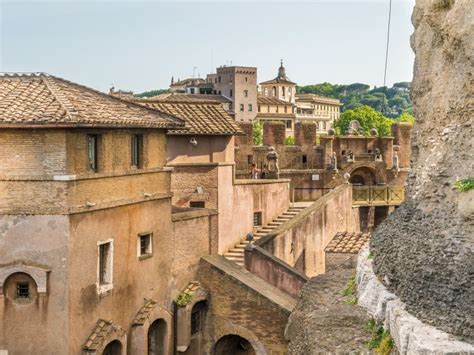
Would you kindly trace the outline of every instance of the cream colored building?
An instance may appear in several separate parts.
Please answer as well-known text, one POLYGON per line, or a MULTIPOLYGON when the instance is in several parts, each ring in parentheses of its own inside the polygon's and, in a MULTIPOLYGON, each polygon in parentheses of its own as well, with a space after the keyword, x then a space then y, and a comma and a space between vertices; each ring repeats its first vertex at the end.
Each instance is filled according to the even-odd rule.
POLYGON ((274 97, 270 97, 259 95, 257 99, 258 105, 258 110, 257 119, 260 121, 274 121, 276 120, 285 122, 286 132, 286 136, 294 136, 294 127, 296 115, 295 114, 295 105, 287 101, 281 100, 274 97))
POLYGON ((312 121, 316 123, 317 133, 326 134, 330 128, 332 128, 335 120, 339 118, 340 114, 340 108, 341 104, 339 100, 325 97, 321 97, 313 94, 296 94, 296 121, 312 121))
POLYGON ((260 91, 263 96, 267 97, 271 97, 294 104, 296 95, 296 83, 290 81, 286 75, 286 71, 281 60, 281 64, 279 68, 277 77, 271 80, 260 83, 260 91))

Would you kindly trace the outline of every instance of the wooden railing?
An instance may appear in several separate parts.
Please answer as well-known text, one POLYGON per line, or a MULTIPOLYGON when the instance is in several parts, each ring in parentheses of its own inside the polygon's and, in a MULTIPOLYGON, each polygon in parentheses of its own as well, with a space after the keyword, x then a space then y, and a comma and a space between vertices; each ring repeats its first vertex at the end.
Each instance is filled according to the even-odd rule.
POLYGON ((369 205, 373 206, 378 205, 400 205, 404 200, 404 196, 405 190, 403 186, 353 186, 353 192, 352 197, 353 205, 359 205, 364 206, 369 205))

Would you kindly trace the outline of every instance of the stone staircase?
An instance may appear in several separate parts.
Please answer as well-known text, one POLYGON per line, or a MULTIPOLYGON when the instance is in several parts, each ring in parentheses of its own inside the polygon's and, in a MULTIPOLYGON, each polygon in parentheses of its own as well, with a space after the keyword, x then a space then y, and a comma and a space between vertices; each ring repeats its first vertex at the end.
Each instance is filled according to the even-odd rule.
MULTIPOLYGON (((254 242, 261 238, 284 223, 292 219, 308 206, 311 203, 296 203, 283 213, 271 222, 266 225, 267 226, 260 227, 253 233, 254 237, 254 242)), ((238 265, 244 267, 244 248, 250 243, 243 238, 240 242, 223 254, 224 257, 229 260, 234 262, 238 265)))

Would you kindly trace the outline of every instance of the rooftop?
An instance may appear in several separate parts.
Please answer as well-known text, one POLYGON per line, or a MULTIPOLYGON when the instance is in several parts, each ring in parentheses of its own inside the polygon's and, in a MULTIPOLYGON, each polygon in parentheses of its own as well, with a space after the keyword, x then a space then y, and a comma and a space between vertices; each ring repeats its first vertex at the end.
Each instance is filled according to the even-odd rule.
POLYGON ((362 247, 370 238, 370 234, 366 233, 358 232, 338 232, 325 248, 325 253, 348 253, 357 254, 362 247))
POLYGON ((262 82, 261 81, 260 85, 279 84, 282 85, 297 85, 296 83, 286 79, 280 78, 276 78, 268 81, 262 82))
POLYGON ((290 102, 285 101, 274 97, 259 95, 257 99, 257 103, 259 104, 266 105, 294 105, 290 102))
POLYGON ((58 77, 42 73, 26 74, 13 74, 0 74, 0 127, 22 128, 27 127, 41 128, 60 127, 100 127, 155 128, 178 129, 184 126, 184 121, 170 114, 150 109, 66 80, 58 77))
MULTIPOLYGON (((173 134, 198 135, 234 135, 243 134, 243 132, 230 115, 225 111, 220 102, 216 101, 181 101, 181 98, 174 101, 168 99, 164 102, 160 99, 148 99, 136 101, 134 101, 148 107, 161 111, 179 118, 185 121, 188 130, 173 130, 168 133, 173 134)), ((177 98, 182 95, 174 95, 177 98)))
POLYGON ((232 101, 228 98, 222 95, 200 94, 195 94, 173 93, 165 93, 160 95, 148 98, 149 100, 172 103, 213 103, 217 102, 222 103, 231 103, 232 101))
POLYGON ((342 105, 339 99, 336 99, 328 97, 323 97, 313 94, 297 94, 296 97, 296 101, 302 101, 318 103, 328 103, 338 105, 342 105))

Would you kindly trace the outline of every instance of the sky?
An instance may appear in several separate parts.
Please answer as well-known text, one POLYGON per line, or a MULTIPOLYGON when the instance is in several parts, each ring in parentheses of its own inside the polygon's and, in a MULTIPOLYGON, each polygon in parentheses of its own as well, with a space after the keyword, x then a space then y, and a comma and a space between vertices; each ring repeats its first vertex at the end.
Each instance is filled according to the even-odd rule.
MULTIPOLYGON (((282 58, 288 77, 300 85, 306 85, 324 82, 345 84, 360 82, 375 86, 383 86, 383 81, 389 0, 261 1, 242 0, 238 1, 114 1, 109 0, 85 1, 0 0, 0 72, 47 72, 107 92, 112 85, 117 89, 142 91, 168 87, 171 78, 202 77, 222 65, 257 66, 258 82, 274 78, 282 58)), ((414 57, 409 40, 413 29, 410 19, 415 0, 392 0, 391 30, 387 76, 387 85, 402 81, 411 81, 414 57)))

